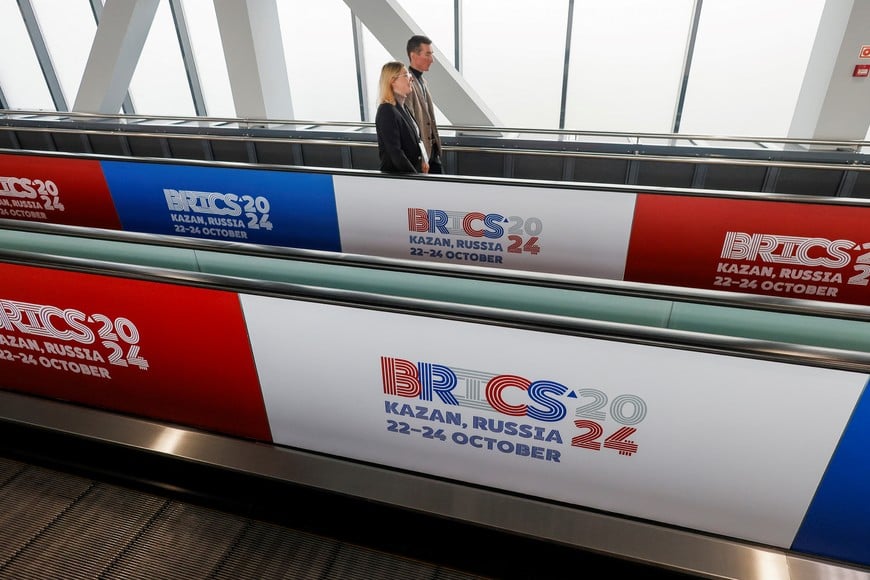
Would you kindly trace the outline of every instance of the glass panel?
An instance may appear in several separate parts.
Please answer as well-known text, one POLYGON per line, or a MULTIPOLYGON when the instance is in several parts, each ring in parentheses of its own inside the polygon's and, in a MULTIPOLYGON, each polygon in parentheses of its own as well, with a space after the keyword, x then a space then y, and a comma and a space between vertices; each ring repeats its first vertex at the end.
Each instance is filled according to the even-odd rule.
POLYGON ((787 136, 824 6, 824 0, 704 0, 693 61, 681 123, 681 133, 742 136, 772 137, 787 136))
POLYGON ((183 8, 205 103, 208 117, 232 117, 236 116, 225 58, 213 2, 203 2, 199 0, 181 0, 183 8))
POLYGON ((682 66, 691 24, 693 0, 671 0, 667 2, 650 2, 646 0, 577 0, 575 4, 565 121, 565 126, 576 130, 671 133, 682 78, 682 66))
POLYGON ((130 93, 137 114, 150 115, 195 116, 195 111, 183 62, 174 23, 168 1, 161 1, 130 84, 130 93))
POLYGON ((290 86, 294 118, 307 121, 360 121, 360 116, 351 13, 346 4, 340 0, 319 0, 315 2, 277 2, 290 86))
MULTIPOLYGON (((376 111, 378 106, 378 83, 381 69, 384 64, 389 61, 395 60, 393 56, 389 54, 383 46, 367 29, 363 28, 363 46, 367 92, 368 94, 368 119, 373 122, 375 118, 376 111)), ((407 57, 401 61, 407 63, 407 57)))
POLYGON ((37 17, 43 36, 68 107, 73 110, 74 104, 97 28, 93 13, 87 0, 30 0, 37 17))
MULTIPOLYGON (((453 0, 400 0, 400 5, 405 9, 416 24, 416 29, 433 41, 433 48, 443 55, 444 64, 455 67, 454 9, 453 0)), ((437 106, 438 98, 438 90, 436 86, 430 85, 435 106, 436 123, 442 126, 450 123, 437 106)), ((402 59, 402 62, 409 63, 408 57, 402 59)), ((383 62, 376 67, 378 74, 383 62)))
MULTIPOLYGON (((385 63, 394 59, 383 46, 368 30, 363 28, 363 45, 366 68, 366 78, 368 98, 368 119, 373 123, 378 105, 378 85, 381 68, 385 63)), ((431 86, 435 109, 436 123, 441 127, 449 124, 448 120, 438 107, 437 87, 431 86)), ((401 62, 408 64, 408 58, 403 58, 401 62)), ((432 38, 434 47, 436 42, 432 38)), ((439 131, 443 137, 443 132, 439 131)))
POLYGON ((24 24, 20 11, 15 0, 0 0, 0 20, 3 24, 3 31, 0 35, 0 85, 11 109, 41 110, 56 110, 24 24))
MULTIPOLYGON (((445 59, 445 64, 454 65, 455 47, 454 40, 454 0, 399 0, 399 4, 405 9, 417 25, 416 29, 433 41, 433 47, 442 53, 445 59)), ((406 57, 402 62, 408 62, 406 57)))
POLYGON ((463 3, 463 75, 504 127, 558 128, 559 120, 568 8, 568 0, 475 0, 463 3))

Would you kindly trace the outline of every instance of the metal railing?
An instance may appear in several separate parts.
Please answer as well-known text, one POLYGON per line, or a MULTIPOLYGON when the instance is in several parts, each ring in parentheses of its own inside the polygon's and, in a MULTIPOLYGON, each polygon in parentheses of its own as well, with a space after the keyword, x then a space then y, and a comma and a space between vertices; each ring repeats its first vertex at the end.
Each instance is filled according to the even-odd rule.
MULTIPOLYGON (((749 150, 772 150, 791 147, 798 151, 825 147, 833 150, 854 152, 870 147, 870 141, 856 140, 824 140, 777 137, 767 137, 639 132, 597 131, 519 127, 502 127, 471 125, 442 125, 438 127, 442 134, 467 135, 497 139, 523 140, 533 136, 543 139, 576 142, 599 143, 620 143, 630 145, 647 145, 676 146, 700 149, 723 143, 749 150)), ((0 121, 83 122, 105 123, 110 122, 128 126, 147 124, 152 128, 170 129, 185 125, 202 128, 222 129, 229 128, 239 129, 298 130, 346 129, 348 133, 374 132, 374 123, 366 122, 328 121, 252 118, 216 117, 191 117, 187 116, 104 114, 73 112, 53 112, 33 110, 7 110, 0 110, 0 121)))

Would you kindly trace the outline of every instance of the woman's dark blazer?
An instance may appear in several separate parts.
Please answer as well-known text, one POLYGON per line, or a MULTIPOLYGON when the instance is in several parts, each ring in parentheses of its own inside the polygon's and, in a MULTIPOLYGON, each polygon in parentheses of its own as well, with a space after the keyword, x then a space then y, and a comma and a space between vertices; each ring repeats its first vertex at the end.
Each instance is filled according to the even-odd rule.
POLYGON ((410 122, 396 106, 389 103, 383 103, 378 106, 376 117, 376 128, 381 171, 399 173, 422 173, 422 159, 417 132, 410 122))

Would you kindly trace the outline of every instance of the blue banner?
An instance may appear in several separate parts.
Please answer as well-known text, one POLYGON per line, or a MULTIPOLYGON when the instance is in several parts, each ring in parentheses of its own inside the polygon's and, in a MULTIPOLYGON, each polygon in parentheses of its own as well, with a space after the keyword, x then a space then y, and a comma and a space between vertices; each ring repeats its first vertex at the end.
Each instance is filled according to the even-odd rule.
POLYGON ((103 161, 101 165, 123 228, 129 231, 332 251, 341 251, 341 246, 332 180, 330 175, 294 172, 129 162, 103 161))
MULTIPOLYGON (((870 566, 870 393, 866 387, 847 425, 792 545, 793 550, 870 566)), ((813 425, 807 425, 807 429, 812 429, 813 425)))

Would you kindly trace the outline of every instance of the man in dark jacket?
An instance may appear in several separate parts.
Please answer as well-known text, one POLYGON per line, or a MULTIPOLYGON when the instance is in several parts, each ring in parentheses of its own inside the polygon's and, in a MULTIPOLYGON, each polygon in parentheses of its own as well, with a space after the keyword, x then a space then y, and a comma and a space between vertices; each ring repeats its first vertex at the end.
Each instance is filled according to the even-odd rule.
POLYGON ((429 173, 443 173, 441 158, 442 146, 435 119, 435 112, 433 102, 427 82, 423 77, 423 73, 427 71, 434 61, 432 42, 427 36, 415 35, 410 38, 407 43, 407 49, 410 65, 410 70, 413 76, 412 90, 407 99, 406 106, 414 118, 419 128, 423 144, 426 150, 429 161, 429 173))

